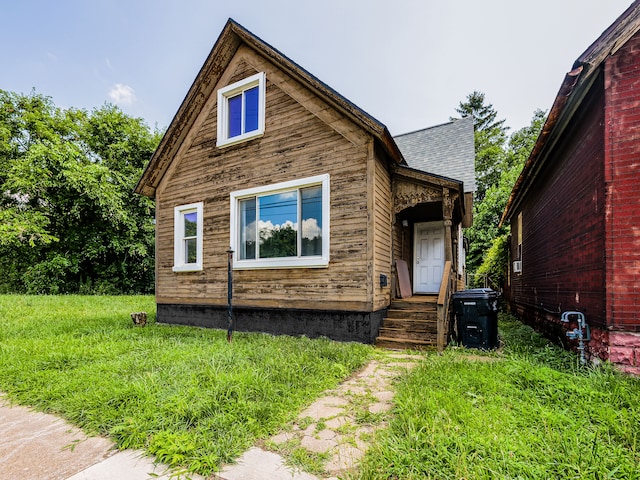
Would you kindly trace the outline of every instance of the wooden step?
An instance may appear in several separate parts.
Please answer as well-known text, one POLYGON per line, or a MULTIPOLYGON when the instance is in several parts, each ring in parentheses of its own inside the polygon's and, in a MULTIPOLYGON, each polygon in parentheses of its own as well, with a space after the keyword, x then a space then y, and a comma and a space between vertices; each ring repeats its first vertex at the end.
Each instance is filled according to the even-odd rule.
POLYGON ((399 339, 406 340, 428 340, 432 337, 436 337, 436 332, 418 331, 408 331, 404 329, 397 329, 386 327, 381 327, 379 331, 379 337, 399 339))
POLYGON ((393 300, 381 325, 375 344, 380 348, 401 349, 419 349, 435 347, 437 343, 437 295, 429 296, 415 296, 408 299, 397 299, 393 300))
POLYGON ((433 348, 437 346, 435 337, 431 340, 417 340, 405 339, 391 338, 380 336, 376 340, 375 345, 380 348, 403 350, 409 349, 418 350, 433 348))
POLYGON ((406 310, 391 308, 387 310, 386 318, 393 319, 402 319, 425 320, 434 320, 437 318, 437 314, 436 310, 431 311, 417 310, 406 310))
POLYGON ((391 309, 406 310, 411 310, 428 311, 432 310, 435 311, 437 307, 437 298, 434 298, 432 302, 430 298, 430 300, 425 302, 412 302, 408 300, 394 300, 391 304, 389 308, 391 309))
POLYGON ((425 332, 437 330, 437 319, 431 319, 395 318, 384 318, 381 326, 397 329, 405 329, 409 331, 425 332))

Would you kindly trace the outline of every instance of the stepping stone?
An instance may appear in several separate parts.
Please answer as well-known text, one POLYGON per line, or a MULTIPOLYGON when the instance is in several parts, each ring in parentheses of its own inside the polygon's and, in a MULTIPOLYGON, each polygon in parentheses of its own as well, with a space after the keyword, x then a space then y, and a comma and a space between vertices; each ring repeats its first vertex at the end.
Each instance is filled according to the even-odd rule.
POLYGON ((242 455, 236 464, 226 466, 216 477, 220 480, 320 480, 315 476, 307 473, 292 469, 286 465, 281 457, 274 453, 265 451, 256 447, 250 449, 242 455))

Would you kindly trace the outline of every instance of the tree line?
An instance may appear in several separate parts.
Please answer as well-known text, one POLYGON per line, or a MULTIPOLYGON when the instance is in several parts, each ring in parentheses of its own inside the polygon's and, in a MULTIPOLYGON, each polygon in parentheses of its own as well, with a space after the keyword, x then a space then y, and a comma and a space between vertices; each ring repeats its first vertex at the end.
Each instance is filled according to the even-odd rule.
POLYGON ((498 119, 498 115, 492 105, 487 102, 483 93, 474 91, 455 110, 463 117, 472 116, 474 121, 475 161, 477 190, 474 197, 473 224, 465 233, 469 247, 467 254, 467 272, 469 273, 471 286, 489 286, 499 289, 504 282, 508 267, 509 227, 505 225, 499 227, 501 217, 513 187, 521 171, 533 148, 546 119, 546 112, 539 109, 534 112, 529 125, 509 135, 504 119, 498 119))
MULTIPOLYGON (((0 90, 0 271, 0 293, 11 292, 37 294, 75 293, 100 294, 151 293, 154 288, 154 203, 150 198, 133 194, 133 190, 145 166, 161 139, 162 132, 150 129, 142 119, 128 116, 115 106, 107 104, 90 112, 72 108, 57 108, 51 98, 32 91, 27 95, 0 90)), ((472 116, 474 120, 477 188, 474 204, 474 225, 465 232, 469 245, 467 265, 473 284, 480 285, 489 277, 495 285, 501 285, 507 268, 508 226, 497 227, 512 188, 533 146, 545 119, 545 112, 535 111, 530 125, 510 135, 504 121, 481 92, 472 92, 455 110, 461 116, 472 116)))
POLYGON ((154 202, 147 198, 132 193, 145 165, 158 145, 161 133, 149 129, 141 119, 129 117, 116 107, 108 104, 91 112, 72 108, 66 109, 57 108, 51 98, 32 92, 26 95, 0 90, 0 272, 0 291, 39 294, 72 293, 93 293, 116 294, 154 292, 154 202))

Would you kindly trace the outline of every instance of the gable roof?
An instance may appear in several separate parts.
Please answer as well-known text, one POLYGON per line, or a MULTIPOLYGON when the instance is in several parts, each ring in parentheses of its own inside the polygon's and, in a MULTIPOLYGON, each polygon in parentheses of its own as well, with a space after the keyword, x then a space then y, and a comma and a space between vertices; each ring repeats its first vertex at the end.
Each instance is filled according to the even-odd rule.
POLYGON ((135 192, 153 197, 156 189, 179 148, 204 107, 206 101, 214 92, 216 86, 226 67, 242 44, 246 45, 265 57, 283 71, 319 95, 323 100, 346 116, 357 125, 372 135, 386 153, 398 164, 405 163, 402 154, 387 129, 384 125, 274 48, 231 19, 229 19, 199 72, 135 188, 135 192))
POLYGON ((583 52, 573 64, 571 71, 567 73, 562 83, 537 141, 516 182, 509 198, 501 219, 500 225, 510 220, 522 199, 526 194, 530 186, 547 161, 549 153, 553 146, 561 136, 580 105, 592 87, 605 60, 608 56, 613 55, 635 34, 640 30, 640 0, 635 0, 625 12, 610 26, 602 33, 600 37, 583 52))
POLYGON ((475 155, 473 118, 469 116, 461 119, 455 119, 447 123, 404 134, 393 137, 409 167, 463 182, 465 193, 474 192, 476 188, 475 181, 475 155))

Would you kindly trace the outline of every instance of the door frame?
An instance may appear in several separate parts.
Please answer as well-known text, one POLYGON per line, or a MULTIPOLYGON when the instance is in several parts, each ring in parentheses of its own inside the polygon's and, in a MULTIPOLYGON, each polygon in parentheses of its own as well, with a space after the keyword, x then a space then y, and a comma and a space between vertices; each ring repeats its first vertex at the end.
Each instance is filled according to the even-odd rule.
POLYGON ((442 236, 443 240, 442 245, 442 250, 443 266, 444 268, 445 243, 446 239, 445 236, 444 221, 440 220, 441 221, 434 221, 418 222, 414 223, 413 240, 413 261, 412 265, 413 269, 412 281, 413 279, 412 292, 415 294, 429 294, 438 292, 439 288, 434 291, 417 291, 418 279, 418 262, 417 258, 418 248, 418 231, 419 227, 427 225, 436 226, 436 225, 441 228, 442 236))

